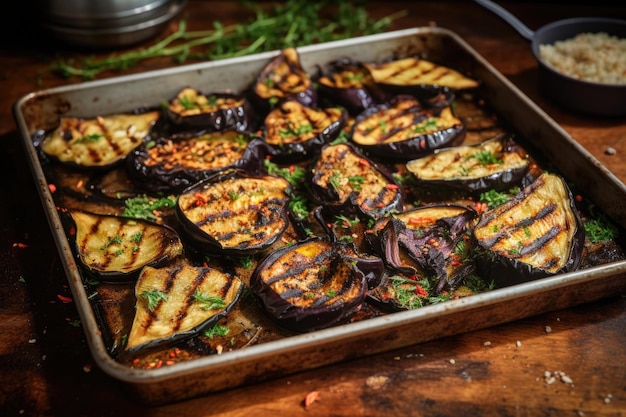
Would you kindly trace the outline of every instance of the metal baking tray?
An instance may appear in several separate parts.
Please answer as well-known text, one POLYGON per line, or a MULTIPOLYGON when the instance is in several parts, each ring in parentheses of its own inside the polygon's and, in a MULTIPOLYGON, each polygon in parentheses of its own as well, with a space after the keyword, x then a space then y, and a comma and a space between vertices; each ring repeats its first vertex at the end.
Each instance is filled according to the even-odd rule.
MULTIPOLYGON (((101 331, 101 318, 94 310, 62 225, 32 138, 38 132, 49 130, 57 125, 59 116, 93 117, 157 105, 173 97, 183 86, 201 86, 202 91, 242 90, 251 84, 268 61, 280 52, 275 51, 244 57, 182 66, 33 92, 19 99, 14 106, 14 114, 37 186, 74 298, 94 361, 103 371, 122 383, 138 401, 153 405, 180 400, 246 384, 478 329, 623 293, 626 289, 626 261, 615 261, 581 270, 491 291, 414 310, 393 313, 309 333, 291 336, 153 369, 138 369, 115 360, 108 350, 101 331)), ((626 189, 622 183, 575 141, 546 114, 456 34, 443 28, 429 27, 411 29, 298 48, 303 66, 310 72, 315 71, 315 65, 346 57, 367 61, 380 61, 397 56, 419 55, 424 58, 442 63, 470 74, 481 81, 482 94, 499 116, 541 152, 542 156, 566 178, 574 183, 621 228, 626 227, 626 189)))

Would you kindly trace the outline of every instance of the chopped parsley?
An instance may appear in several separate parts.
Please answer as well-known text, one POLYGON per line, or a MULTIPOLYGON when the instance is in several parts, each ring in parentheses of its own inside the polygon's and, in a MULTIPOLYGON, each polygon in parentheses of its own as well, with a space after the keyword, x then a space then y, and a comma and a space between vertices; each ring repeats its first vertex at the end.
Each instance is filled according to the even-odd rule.
POLYGON ((154 220, 158 217, 154 213, 154 211, 166 208, 174 208, 176 201, 176 196, 163 197, 165 198, 154 199, 146 197, 137 197, 126 199, 125 204, 125 208, 122 214, 123 217, 154 220))
POLYGON ((156 308, 160 301, 167 301, 168 297, 165 293, 159 290, 154 289, 152 290, 146 290, 141 293, 140 297, 146 300, 148 305, 148 309, 152 312, 156 308))
POLYGON ((220 309, 225 307, 225 302, 221 297, 211 296, 203 292, 196 291, 194 294, 194 300, 198 303, 202 304, 202 310, 209 310, 220 309))

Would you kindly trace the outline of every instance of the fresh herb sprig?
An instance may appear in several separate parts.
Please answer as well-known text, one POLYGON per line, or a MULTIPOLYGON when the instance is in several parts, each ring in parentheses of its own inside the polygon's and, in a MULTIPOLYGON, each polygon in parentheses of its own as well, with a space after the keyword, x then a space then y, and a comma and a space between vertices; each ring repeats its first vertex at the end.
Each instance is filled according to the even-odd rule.
POLYGON ((316 2, 305 0, 288 0, 283 3, 266 8, 252 1, 240 2, 254 11, 254 17, 248 22, 224 26, 221 22, 213 22, 213 29, 201 31, 188 31, 186 21, 179 21, 178 30, 145 48, 99 58, 92 57, 79 62, 68 59, 60 59, 52 64, 51 71, 64 78, 79 77, 85 80, 94 78, 101 73, 107 71, 122 71, 130 68, 142 61, 159 57, 172 57, 176 63, 182 63, 188 60, 211 60, 241 56, 268 51, 300 46, 384 32, 396 18, 406 15, 406 10, 377 20, 371 19, 362 3, 322 1, 316 2))

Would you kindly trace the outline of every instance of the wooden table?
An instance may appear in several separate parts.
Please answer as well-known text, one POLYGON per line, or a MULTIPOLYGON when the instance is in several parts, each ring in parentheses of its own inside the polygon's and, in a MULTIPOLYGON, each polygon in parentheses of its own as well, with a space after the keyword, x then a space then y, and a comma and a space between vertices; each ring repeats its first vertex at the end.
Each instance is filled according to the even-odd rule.
MULTIPOLYGON (((623 293, 604 300, 403 349, 169 405, 149 408, 136 404, 119 383, 94 366, 73 305, 63 302, 57 295, 68 294, 67 284, 11 114, 11 105, 25 93, 78 80, 62 80, 46 75, 38 86, 38 74, 47 68, 54 53, 83 57, 91 52, 74 52, 39 34, 27 7, 12 1, 15 13, 3 14, 0 78, 0 175, 0 416, 250 416, 263 415, 356 416, 539 416, 626 416, 626 300, 623 293), (307 409, 302 402, 313 391, 320 395, 307 409), (33 40, 25 36, 26 31, 36 36, 33 40)), ((403 9, 409 13, 393 23, 393 29, 436 24, 456 32, 532 99, 621 180, 626 182, 626 119, 587 117, 567 112, 547 101, 537 89, 537 65, 531 54, 528 42, 499 18, 469 1, 373 1, 367 11, 378 18, 403 9)), ((626 8, 595 2, 588 6, 575 6, 559 3, 506 1, 504 5, 533 29, 560 18, 596 15, 626 18, 626 8)), ((242 19, 241 10, 234 1, 190 1, 185 12, 190 28, 203 29, 212 21, 235 22, 242 19)), ((173 66, 168 58, 142 63, 126 73, 173 66)))

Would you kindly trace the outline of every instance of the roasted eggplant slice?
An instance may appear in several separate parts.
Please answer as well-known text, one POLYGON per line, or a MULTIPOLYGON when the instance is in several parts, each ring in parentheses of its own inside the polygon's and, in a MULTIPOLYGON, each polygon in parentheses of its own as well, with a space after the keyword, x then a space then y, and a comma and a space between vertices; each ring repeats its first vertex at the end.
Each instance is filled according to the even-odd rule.
POLYGON ((372 219, 378 219, 393 211, 401 210, 402 204, 402 190, 395 182, 389 173, 359 152, 355 147, 349 144, 339 144, 335 145, 326 145, 318 156, 312 167, 310 185, 313 196, 317 202, 324 205, 332 212, 339 214, 355 214, 372 219))
POLYGON ((374 155, 399 160, 407 160, 420 157, 439 148, 450 145, 453 141, 462 139, 465 132, 464 126, 461 120, 455 116, 450 106, 442 108, 423 108, 417 99, 407 95, 395 96, 389 103, 371 107, 356 118, 352 132, 352 141, 365 151, 374 155))
POLYGON ((515 198, 484 213, 473 231, 477 243, 482 250, 483 275, 499 286, 505 286, 551 275, 575 270, 580 263, 585 239, 585 230, 576 208, 572 194, 564 180, 556 174, 544 173, 530 185, 523 189, 515 198))
POLYGON ((380 63, 365 63, 366 69, 367 67, 377 84, 389 86, 410 86, 426 84, 450 87, 454 89, 459 90, 474 88, 479 85, 477 81, 451 68, 427 60, 411 57, 380 63))
POLYGON ((227 315, 238 300, 244 288, 243 282, 237 278, 213 268, 197 267, 182 262, 173 266, 159 269, 148 267, 144 268, 135 286, 136 305, 134 318, 125 350, 133 351, 146 347, 152 347, 194 336, 206 328, 215 324, 218 320, 227 315))
POLYGON ((366 271, 362 271, 347 246, 322 239, 313 238, 291 246, 285 247, 269 255, 261 261, 251 276, 250 286, 252 291, 259 299, 268 316, 282 327, 295 332, 305 332, 332 326, 346 320, 361 307, 367 292, 366 271))
POLYGON ((319 97, 328 101, 346 108, 350 115, 355 116, 372 106, 381 103, 385 101, 385 93, 381 91, 374 81, 368 69, 360 63, 350 59, 344 58, 329 63, 319 76, 316 77, 319 97))
POLYGON ((381 254, 389 266, 400 273, 410 276, 423 271, 433 276, 436 283, 432 292, 439 294, 444 290, 449 291, 459 284, 464 277, 474 272, 475 267, 469 255, 470 236, 468 232, 477 215, 475 211, 464 206, 449 204, 438 204, 420 207, 392 215, 382 230, 377 233, 381 254), (413 262, 405 262, 406 256, 413 262))
POLYGON ((264 123, 265 131, 265 139, 276 151, 273 155, 275 159, 292 160, 299 160, 318 153, 320 148, 326 143, 335 139, 344 127, 347 119, 347 113, 342 107, 314 108, 308 107, 295 100, 285 100, 266 116, 264 123))
POLYGON ((254 119, 251 106, 244 97, 230 93, 215 93, 206 95, 195 89, 187 87, 180 91, 174 99, 168 105, 168 116, 173 123, 183 126, 206 129, 208 131, 221 131, 228 130, 245 131, 250 130, 254 119))
POLYGON ((50 157, 63 163, 88 168, 105 168, 114 165, 122 160, 146 138, 159 117, 159 113, 155 111, 138 114, 120 114, 89 119, 70 117, 61 117, 59 125, 50 135, 46 136, 41 145, 41 150, 50 157))
POLYGON ((406 163, 406 168, 415 175, 418 183, 434 187, 445 187, 473 193, 491 190, 502 191, 518 185, 529 170, 531 161, 527 153, 508 135, 503 135, 472 146, 460 146, 436 150, 434 153, 406 163))
POLYGON ((110 282, 122 282, 136 279, 141 269, 146 266, 159 266, 171 261, 183 254, 183 246, 177 233, 170 227, 142 220, 109 215, 101 215, 74 210, 66 212, 69 217, 68 226, 72 232, 68 235, 73 236, 77 258, 88 274, 100 280, 110 282))
POLYGON ((197 135, 180 136, 172 138, 162 137, 138 148, 129 156, 127 169, 129 177, 140 187, 151 192, 178 192, 191 185, 207 178, 219 172, 234 168, 244 167, 252 163, 259 165, 265 154, 263 141, 255 136, 250 134, 231 130, 223 132, 214 132, 197 135))
POLYGON ((265 114, 281 101, 288 98, 291 98, 299 101, 306 106, 315 107, 317 103, 317 92, 314 87, 311 79, 309 75, 304 69, 301 64, 299 55, 296 49, 291 47, 283 49, 279 55, 272 59, 259 75, 252 89, 252 98, 256 107, 258 108, 261 114, 265 114))
POLYGON ((184 232, 190 243, 203 252, 236 255, 249 255, 265 250, 280 238, 289 224, 287 209, 289 201, 288 193, 290 189, 289 182, 281 177, 267 176, 252 176, 238 171, 222 175, 218 175, 185 190, 178 198, 176 212, 184 232))

